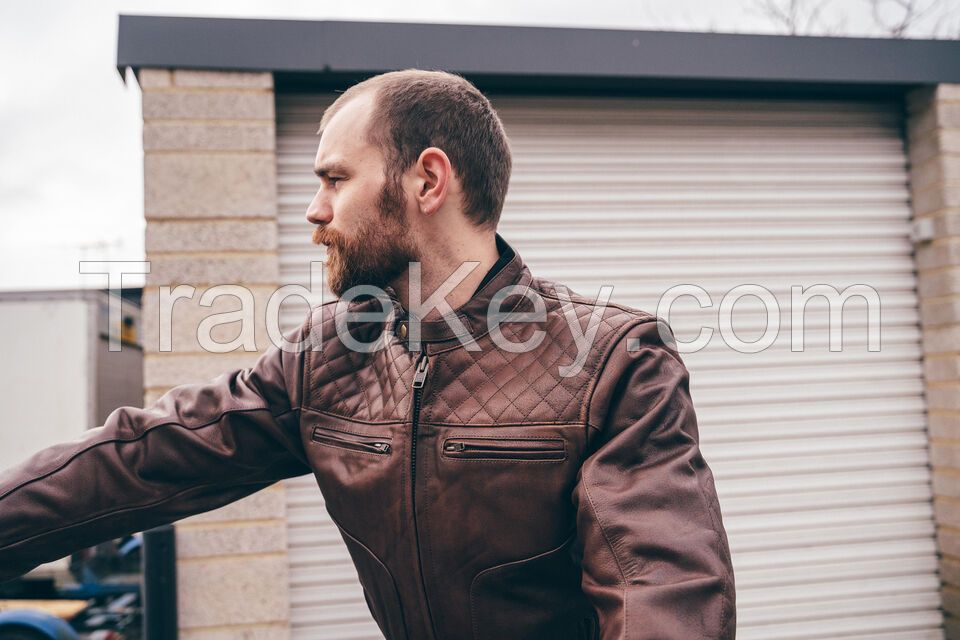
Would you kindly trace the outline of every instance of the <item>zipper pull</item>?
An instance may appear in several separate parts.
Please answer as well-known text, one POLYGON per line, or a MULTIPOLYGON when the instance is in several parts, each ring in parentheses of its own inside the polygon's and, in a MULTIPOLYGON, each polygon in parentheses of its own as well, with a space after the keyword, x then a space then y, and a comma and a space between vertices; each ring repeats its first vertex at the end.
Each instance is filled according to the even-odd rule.
POLYGON ((422 388, 426 378, 429 364, 426 352, 424 352, 418 362, 412 385, 413 388, 422 388))
POLYGON ((464 443, 458 442, 448 442, 444 447, 446 451, 455 452, 461 452, 465 450, 466 446, 464 443))

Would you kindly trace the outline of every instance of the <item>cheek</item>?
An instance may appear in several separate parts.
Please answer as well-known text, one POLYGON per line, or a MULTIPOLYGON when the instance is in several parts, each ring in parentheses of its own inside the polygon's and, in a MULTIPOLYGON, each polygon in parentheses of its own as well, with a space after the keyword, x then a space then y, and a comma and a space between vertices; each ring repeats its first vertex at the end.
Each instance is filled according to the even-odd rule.
POLYGON ((339 219, 339 228, 346 232, 354 232, 376 219, 379 201, 377 192, 366 189, 360 185, 355 184, 339 193, 334 205, 335 219, 339 219))

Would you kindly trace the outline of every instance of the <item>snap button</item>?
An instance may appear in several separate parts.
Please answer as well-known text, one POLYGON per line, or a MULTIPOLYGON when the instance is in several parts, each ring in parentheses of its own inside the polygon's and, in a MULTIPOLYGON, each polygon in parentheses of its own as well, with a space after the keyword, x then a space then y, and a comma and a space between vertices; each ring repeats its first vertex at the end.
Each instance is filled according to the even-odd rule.
POLYGON ((407 323, 405 321, 399 323, 397 331, 397 335, 401 340, 406 339, 408 331, 407 327, 407 323))

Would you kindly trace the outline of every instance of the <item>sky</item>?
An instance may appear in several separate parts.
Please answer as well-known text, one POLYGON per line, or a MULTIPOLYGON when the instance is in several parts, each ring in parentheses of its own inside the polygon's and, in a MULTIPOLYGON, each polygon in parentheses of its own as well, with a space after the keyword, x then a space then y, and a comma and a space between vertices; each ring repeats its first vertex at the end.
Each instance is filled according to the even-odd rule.
MULTIPOLYGON (((413 4, 384 0, 354 0, 348 3, 285 0, 216 2, 209 1, 101 0, 94 2, 36 0, 0 3, 0 290, 105 287, 105 278, 79 274, 79 260, 143 260, 143 196, 140 93, 132 73, 124 80, 115 68, 118 14, 350 20, 583 27, 755 33, 782 33, 784 28, 758 8, 761 0, 648 0, 644 1, 518 0, 421 0, 413 4)), ((803 0, 803 19, 813 5, 824 2, 815 33, 868 36, 881 35, 866 0, 803 0)), ((917 23, 911 37, 941 37, 960 32, 960 0, 920 0, 921 6, 936 1, 938 6, 917 23)), ((899 16, 894 0, 881 0, 880 18, 890 23, 899 16)), ((143 282, 131 277, 124 286, 138 286, 143 282)))

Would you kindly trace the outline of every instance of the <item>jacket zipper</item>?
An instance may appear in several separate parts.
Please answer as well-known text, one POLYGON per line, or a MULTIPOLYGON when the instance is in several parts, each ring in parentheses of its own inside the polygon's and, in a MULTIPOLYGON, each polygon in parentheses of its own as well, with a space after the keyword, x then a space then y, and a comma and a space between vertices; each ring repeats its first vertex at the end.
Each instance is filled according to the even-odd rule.
POLYGON ((391 450, 390 442, 379 441, 375 439, 321 427, 315 427, 310 438, 315 442, 347 449, 377 454, 388 454, 391 450))
POLYGON ((413 392, 412 409, 411 444, 411 499, 413 527, 417 548, 418 562, 420 570, 421 587, 424 595, 424 602, 427 612, 432 634, 435 638, 436 634, 433 622, 425 581, 425 575, 419 546, 419 537, 416 513, 416 458, 419 418, 423 390, 429 367, 429 360, 425 345, 417 362, 412 385, 413 392))
POLYGON ((564 459, 566 454, 563 441, 559 439, 541 440, 506 440, 487 438, 465 439, 449 440, 444 443, 443 454, 448 457, 471 459, 560 460, 564 459))
POLYGON ((416 454, 417 436, 422 389, 424 385, 428 370, 429 364, 428 356, 426 351, 422 351, 418 360, 412 384, 413 394, 412 433, 411 456, 411 486, 415 486, 413 482, 416 474, 416 454))

